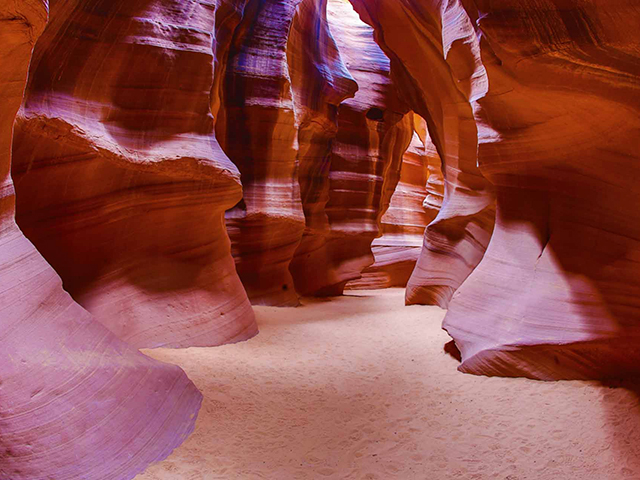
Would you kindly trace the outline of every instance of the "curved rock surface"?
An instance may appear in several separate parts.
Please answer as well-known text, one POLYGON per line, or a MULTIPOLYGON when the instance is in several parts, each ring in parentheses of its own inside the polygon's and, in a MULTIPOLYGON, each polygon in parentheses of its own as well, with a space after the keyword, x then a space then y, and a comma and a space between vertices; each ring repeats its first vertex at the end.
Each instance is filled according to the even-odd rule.
MULTIPOLYGON (((54 0, 51 9, 51 21, 36 45, 24 105, 17 118, 13 170, 18 195, 17 221, 26 234, 62 278, 72 296, 119 337, 137 347, 162 347, 210 346, 247 339, 257 332, 253 312, 235 269, 222 215, 241 198, 240 174, 216 143, 209 94, 218 92, 219 82, 213 79, 215 3, 171 0, 127 0, 84 2, 77 0, 54 0)), ((224 52, 234 23, 238 21, 245 0, 220 2, 220 38, 215 47, 224 52)), ((224 69, 224 58, 216 59, 216 74, 224 69)))
POLYGON ((243 199, 225 216, 238 272, 253 304, 284 306, 298 306, 298 299, 288 267, 304 230, 304 219, 297 176, 297 133, 287 56, 288 36, 299 0, 249 0, 242 21, 236 30, 230 51, 226 73, 222 106, 216 130, 222 146, 242 174, 243 199))
POLYGON ((131 479, 149 464, 164 458, 191 433, 202 396, 179 368, 149 359, 119 340, 63 291, 60 279, 16 226, 14 219, 14 189, 9 175, 13 120, 22 100, 31 51, 47 20, 47 2, 39 0, 11 0, 0 4, 0 65, 0 200, 0 407, 0 478, 10 480, 28 480, 50 478, 70 480, 131 479))
POLYGON ((604 4, 596 0, 562 1, 466 0, 421 4, 407 0, 371 2, 352 0, 365 20, 376 27, 379 42, 396 61, 394 73, 403 80, 410 106, 425 116, 444 165, 445 190, 441 213, 426 230, 424 251, 407 289, 407 301, 429 301, 445 306, 455 290, 444 324, 462 353, 461 371, 488 375, 525 376, 538 379, 597 378, 637 374, 640 369, 640 194, 636 184, 640 167, 638 159, 640 48, 633 30, 640 22, 640 11, 632 0, 604 4), (497 194, 497 226, 485 255, 484 250, 491 231, 492 190, 497 194), (456 229, 440 229, 454 222, 456 229))
POLYGON ((477 22, 483 61, 489 76, 489 91, 477 99, 476 117, 479 127, 479 163, 482 173, 497 186, 497 228, 483 261, 456 294, 444 324, 462 352, 461 370, 478 374, 527 376, 540 379, 619 377, 640 372, 640 135, 640 44, 636 30, 640 22, 640 9, 634 0, 604 1, 476 1, 467 3, 470 17, 477 22))
POLYGON ((347 282, 360 277, 362 270, 374 262, 370 244, 380 233, 380 219, 388 206, 399 178, 402 156, 411 141, 412 123, 405 104, 400 101, 389 77, 389 61, 374 41, 372 29, 361 22, 349 3, 339 0, 329 0, 328 15, 330 28, 346 67, 358 84, 359 89, 355 96, 342 102, 338 108, 336 136, 331 145, 328 200, 325 209, 329 225, 329 233, 323 233, 323 240, 315 242, 317 249, 312 251, 313 240, 306 240, 304 253, 299 255, 294 267, 296 272, 315 272, 312 282, 306 279, 295 282, 301 293, 321 295, 340 295, 347 282))
POLYGON ((414 132, 411 144, 403 156, 399 182, 391 198, 389 208, 380 221, 382 236, 373 240, 372 247, 375 263, 362 272, 362 278, 346 285, 350 289, 376 289, 394 287, 405 287, 414 269, 421 251, 425 227, 435 219, 441 205, 433 201, 428 188, 442 182, 442 177, 439 157, 428 135, 425 121, 420 117, 414 114, 414 132), (430 175, 438 177, 435 181, 430 175))
POLYGON ((327 285, 325 269, 333 267, 326 244, 331 229, 325 206, 329 200, 331 156, 332 145, 338 130, 337 119, 339 103, 354 95, 358 88, 356 83, 344 64, 327 20, 327 0, 305 0, 300 4, 292 26, 289 41, 289 63, 298 131, 298 177, 305 220, 305 232, 289 266, 298 292, 308 294, 321 290, 327 285))
POLYGON ((492 186, 481 174, 477 166, 477 132, 471 102, 487 90, 486 73, 481 62, 478 44, 473 27, 459 1, 434 1, 423 4, 410 0, 382 0, 375 2, 364 0, 351 0, 363 20, 375 28, 377 41, 393 62, 392 74, 398 90, 413 110, 427 121, 431 137, 443 162, 443 172, 446 185, 443 205, 438 215, 425 231, 424 246, 417 265, 407 286, 407 304, 422 303, 446 306, 453 293, 481 260, 491 235, 495 213, 495 201, 492 186))
POLYGON ((427 213, 427 218, 433 221, 437 216, 444 202, 444 176, 442 170, 442 161, 439 155, 436 147, 431 139, 425 122, 420 117, 416 124, 416 132, 420 138, 424 146, 424 155, 426 159, 427 170, 426 197, 423 203, 423 207, 427 213))

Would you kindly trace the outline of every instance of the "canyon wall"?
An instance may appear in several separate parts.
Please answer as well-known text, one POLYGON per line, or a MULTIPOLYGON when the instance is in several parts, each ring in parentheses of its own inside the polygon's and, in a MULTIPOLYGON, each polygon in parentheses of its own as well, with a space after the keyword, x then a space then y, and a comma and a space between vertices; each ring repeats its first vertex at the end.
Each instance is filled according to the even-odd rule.
POLYGON ((345 99, 337 108, 336 133, 332 140, 327 164, 328 178, 328 190, 325 206, 326 221, 320 224, 320 228, 307 229, 291 266, 297 288, 301 293, 319 295, 342 295, 346 283, 360 277, 362 270, 374 262, 371 246, 373 239, 380 235, 380 220, 389 205, 392 194, 399 180, 402 157, 410 142, 412 131, 412 118, 406 105, 398 98, 396 90, 389 77, 389 60, 375 43, 372 29, 360 21, 350 4, 340 0, 329 0, 328 5, 328 17, 330 29, 346 67, 357 83, 358 90, 353 97, 345 99))
POLYGON ((411 138, 411 119, 408 108, 398 97, 389 76, 389 61, 374 41, 372 29, 361 21, 348 2, 341 0, 254 0, 247 3, 241 21, 233 32, 220 93, 219 110, 213 100, 213 112, 217 112, 216 133, 223 149, 241 172, 244 196, 225 216, 238 272, 253 304, 283 306, 298 305, 298 294, 326 295, 341 294, 345 284, 374 262, 370 243, 381 234, 380 221, 398 181, 402 158, 411 138))
POLYGON ((603 1, 478 1, 468 3, 468 13, 477 25, 483 60, 489 79, 489 92, 477 99, 476 120, 480 128, 478 162, 483 175, 497 187, 497 228, 483 261, 458 291, 445 321, 445 327, 455 339, 462 354, 461 370, 473 373, 526 376, 545 379, 617 377, 640 373, 640 187, 640 41, 635 31, 640 23, 638 3, 630 0, 603 1))
POLYGON ((131 479, 149 464, 163 459, 192 432, 202 396, 179 368, 149 359, 118 339, 63 291, 60 279, 16 226, 14 219, 15 196, 10 171, 13 121, 22 100, 31 52, 47 21, 48 3, 42 0, 11 0, 0 5, 0 152, 0 351, 0 478, 15 480, 43 478, 96 480, 108 478, 131 479))
MULTIPOLYGON (((55 0, 51 2, 51 20, 35 48, 24 104, 16 120, 13 173, 17 192, 17 221, 25 233, 62 278, 67 292, 117 335, 135 347, 160 347, 211 346, 248 339, 257 332, 254 316, 230 254, 230 245, 224 223, 223 212, 241 200, 240 173, 216 143, 210 97, 215 99, 219 80, 214 79, 214 45, 220 53, 229 50, 230 32, 240 19, 244 0, 220 2, 220 38, 215 38, 215 4, 175 0, 103 1, 55 0)), ((223 75, 224 57, 216 61, 216 74, 223 75)))
POLYGON ((338 106, 346 99, 354 96, 358 86, 343 61, 329 26, 327 15, 327 1, 305 0, 300 5, 291 29, 288 54, 298 133, 298 179, 300 187, 301 200, 305 218, 305 229, 290 264, 290 268, 297 291, 303 294, 311 294, 334 282, 331 276, 333 264, 326 247, 331 228, 326 208, 330 193, 330 176, 332 146, 338 131, 338 106))
POLYGON ((638 373, 640 366, 639 330, 640 320, 640 221, 640 191, 637 186, 639 139, 638 91, 640 70, 639 43, 632 32, 640 19, 640 9, 630 0, 612 2, 551 0, 534 1, 478 0, 420 3, 409 0, 372 2, 352 0, 364 20, 375 27, 378 41, 392 59, 392 71, 411 107, 427 119, 429 130, 443 162, 445 190, 440 215, 427 227, 423 252, 407 288, 407 302, 435 303, 450 307, 444 325, 462 353, 461 371, 479 374, 525 376, 542 379, 611 377, 638 373), (496 229, 488 244, 492 223, 494 190, 497 204, 496 229))
POLYGON ((374 264, 363 270, 361 279, 347 283, 347 289, 377 289, 395 287, 405 287, 414 269, 421 252, 425 228, 437 215, 442 203, 433 200, 434 186, 442 187, 441 161, 426 129, 426 122, 420 117, 414 114, 414 134, 410 145, 403 157, 399 182, 392 196, 388 210, 381 219, 381 236, 373 240, 372 249, 375 260, 374 264))
POLYGON ((463 372, 548 379, 617 377, 640 373, 640 95, 640 42, 634 38, 640 11, 633 0, 433 0, 220 0, 213 2, 166 0, 50 0, 12 0, 0 6, 0 99, 0 339, 5 356, 0 359, 0 478, 131 478, 151 462, 164 458, 191 433, 202 397, 180 369, 150 360, 135 350, 142 347, 212 346, 247 339, 258 333, 251 304, 297 306, 299 295, 337 295, 346 287, 376 288, 407 284, 406 301, 449 307, 444 325, 461 352, 463 372))
POLYGON ((238 272, 253 304, 284 306, 297 306, 298 299, 288 267, 302 235, 305 223, 297 174, 297 132, 287 55, 288 36, 299 0, 249 0, 241 22, 235 31, 227 63, 222 106, 216 128, 222 147, 242 173, 243 199, 225 215, 238 272))
POLYGON ((446 185, 442 207, 437 216, 427 227, 420 257, 407 287, 407 303, 435 304, 446 307, 455 291, 482 259, 493 228, 495 212, 495 199, 492 185, 482 176, 477 165, 477 132, 472 102, 487 91, 488 83, 472 25, 459 2, 432 2, 422 5, 410 0, 372 2, 365 0, 352 0, 353 4, 363 20, 375 28, 377 41, 392 61, 392 74, 398 90, 409 106, 427 122, 431 138, 442 161, 444 178, 446 185))

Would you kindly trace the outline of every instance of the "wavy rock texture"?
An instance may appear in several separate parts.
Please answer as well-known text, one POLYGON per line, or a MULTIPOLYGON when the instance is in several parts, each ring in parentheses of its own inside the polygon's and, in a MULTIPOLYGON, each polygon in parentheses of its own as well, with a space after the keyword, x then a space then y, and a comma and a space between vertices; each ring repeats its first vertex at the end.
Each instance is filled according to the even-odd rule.
POLYGON ((318 273, 333 266, 325 245, 331 229, 326 211, 326 205, 329 200, 331 156, 332 145, 338 131, 337 117, 339 104, 346 99, 354 96, 358 86, 344 64, 327 20, 327 0, 305 0, 299 5, 290 33, 288 49, 289 64, 298 130, 298 177, 305 220, 305 231, 289 267, 295 282, 296 291, 309 295, 327 286, 327 275, 318 273))
MULTIPOLYGON (((215 141, 209 91, 217 92, 219 82, 213 80, 214 4, 194 1, 162 0, 129 0, 82 2, 78 0, 54 0, 51 5, 51 22, 36 45, 25 101, 16 125, 13 173, 18 194, 17 222, 62 278, 72 296, 119 337, 137 347, 210 346, 247 339, 257 333, 254 316, 234 266, 223 219, 224 212, 241 198, 240 175, 215 141)), ((221 29, 225 42, 245 3, 221 2, 221 29)), ((223 71, 222 61, 218 58, 217 71, 223 71)))
POLYGON ((405 287, 414 269, 420 254, 423 241, 425 227, 435 219, 441 205, 431 199, 427 188, 438 183, 442 186, 442 176, 439 157, 428 135, 425 122, 421 117, 414 115, 414 132, 411 144, 403 156, 399 182, 392 196, 389 208, 381 220, 381 228, 382 236, 373 240, 372 249, 376 262, 362 272, 362 278, 346 284, 348 289, 376 289, 394 287, 405 287), (430 179, 431 175, 437 176, 436 180, 430 179))
POLYGON ((163 459, 189 435, 193 429, 202 396, 179 368, 149 359, 119 340, 63 291, 60 279, 19 230, 14 221, 14 192, 9 173, 13 120, 22 100, 31 51, 47 20, 47 2, 35 0, 20 0, 0 3, 0 65, 0 275, 0 340, 2 352, 0 356, 0 478, 10 480, 57 479, 131 479, 150 463, 163 459))
POLYGON ((409 302, 423 296, 444 306, 457 285, 480 259, 490 230, 491 190, 470 167, 476 135, 479 172, 493 184, 497 195, 497 227, 484 258, 453 296, 444 325, 462 352, 461 370, 477 374, 523 376, 542 379, 597 378, 637 374, 640 369, 640 229, 640 195, 635 180, 639 174, 639 44, 632 31, 640 22, 640 11, 634 1, 623 0, 605 5, 597 1, 560 1, 466 0, 463 11, 459 2, 368 2, 353 0, 365 20, 376 26, 379 41, 398 63, 395 73, 405 80, 412 108, 425 115, 444 164, 445 192, 441 213, 427 229, 424 252, 406 292, 409 302), (459 216, 459 235, 445 238, 440 246, 453 245, 456 239, 467 245, 447 262, 421 262, 437 250, 432 241, 435 227, 450 214, 453 207, 474 206, 469 217, 459 216), (450 148, 458 146, 459 173, 452 177, 450 148), (431 69, 431 83, 424 82, 420 67, 431 69), (431 271, 428 289, 419 280, 427 277, 427 266, 431 271), (438 281, 437 269, 454 282, 438 281), (450 95, 452 83, 461 95, 450 95), (464 270, 456 264, 466 258, 464 270), (419 66, 411 59, 422 58, 419 66))
MULTIPOLYGON (((374 42, 372 29, 361 22, 349 3, 339 0, 329 0, 328 5, 329 26, 348 70, 360 87, 355 96, 342 102, 338 109, 336 138, 332 141, 329 172, 329 192, 325 210, 329 224, 329 233, 323 232, 321 241, 306 240, 305 250, 296 261, 294 272, 315 272, 314 278, 295 282, 302 294, 333 295, 341 294, 347 282, 360 277, 361 271, 374 262, 370 244, 380 233, 379 225, 399 178, 402 155, 411 141, 412 123, 406 107, 398 98, 389 77, 389 60, 374 42), (308 248, 315 243, 319 247, 315 251, 308 248)), ((308 236, 317 232, 306 231, 308 236)))
POLYGON ((419 116, 416 122, 416 132, 424 146, 424 156, 426 160, 427 175, 426 192, 426 197, 423 202, 423 207, 427 213, 427 218, 432 221, 436 218, 444 202, 444 176, 442 170, 442 162, 436 147, 431 139, 425 122, 419 116))
POLYGON ((444 324, 462 352, 461 370, 477 374, 526 376, 540 379, 617 377, 640 372, 640 143, 640 44, 636 31, 640 21, 640 10, 636 1, 500 1, 468 1, 470 17, 476 20, 481 37, 482 57, 489 76, 490 91, 478 99, 479 162, 482 173, 497 186, 497 228, 483 261, 456 294, 444 324))
POLYGON ((486 73, 481 62, 478 44, 473 27, 459 1, 434 1, 423 4, 410 0, 382 0, 375 2, 364 0, 351 0, 364 21, 375 27, 377 41, 392 60, 392 75, 404 99, 428 124, 431 137, 443 162, 443 172, 446 185, 443 205, 437 217, 426 229, 423 248, 417 265, 407 286, 407 304, 419 303, 447 305, 453 293, 481 260, 491 235, 495 213, 495 201, 492 186, 480 173, 477 166, 477 132, 471 102, 487 90, 486 73))
POLYGON ((235 33, 228 61, 221 115, 217 124, 217 134, 223 148, 241 172, 244 194, 241 202, 226 214, 226 219, 238 272, 253 304, 284 306, 298 306, 298 299, 288 267, 302 235, 305 223, 297 175, 297 133, 287 56, 288 35, 299 0, 249 0, 244 16, 235 33))

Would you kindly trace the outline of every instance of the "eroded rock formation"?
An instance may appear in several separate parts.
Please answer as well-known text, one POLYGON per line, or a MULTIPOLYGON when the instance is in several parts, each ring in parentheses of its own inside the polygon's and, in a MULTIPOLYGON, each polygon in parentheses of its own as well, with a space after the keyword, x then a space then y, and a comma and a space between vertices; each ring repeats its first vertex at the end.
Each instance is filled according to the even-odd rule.
POLYGON ((181 369, 149 359, 118 339, 63 291, 60 279, 16 226, 14 219, 14 191, 10 176, 10 163, 13 121, 22 99, 32 49, 47 20, 47 2, 40 0, 11 0, 0 4, 0 153, 0 351, 0 478, 14 480, 44 478, 89 480, 110 478, 131 479, 150 463, 164 458, 187 437, 193 428, 202 397, 181 369))
POLYGON ((494 198, 492 186, 480 173, 477 166, 477 128, 474 120, 471 102, 487 90, 487 81, 473 27, 459 1, 444 2, 438 1, 421 4, 407 0, 383 0, 376 2, 353 0, 352 2, 364 21, 375 27, 377 40, 394 64, 392 75, 399 91, 410 107, 427 121, 432 140, 442 160, 446 185, 444 202, 437 217, 426 229, 422 253, 407 287, 407 302, 447 305, 453 293, 481 260, 492 232, 494 213, 494 198))
POLYGON ((469 16, 476 22, 490 90, 477 99, 476 118, 479 128, 479 163, 481 171, 497 188, 497 227, 483 261, 456 294, 444 324, 461 349, 463 372, 499 375, 522 375, 541 379, 617 377, 640 372, 640 143, 640 43, 636 30, 640 22, 640 10, 636 1, 507 1, 491 2, 480 0, 468 3, 469 16))
POLYGON ((424 146, 424 156, 426 160, 427 176, 426 191, 427 195, 423 202, 423 207, 427 213, 427 219, 433 221, 438 214, 444 201, 444 178, 442 170, 442 161, 435 146, 432 141, 427 128, 426 122, 420 118, 415 124, 417 133, 424 146))
POLYGON ((218 0, 214 2, 167 0, 52 0, 49 26, 45 0, 6 1, 0 8, 0 100, 0 339, 5 356, 0 359, 0 478, 130 478, 151 462, 166 456, 192 430, 201 397, 180 369, 155 362, 136 352, 135 347, 214 345, 247 339, 257 330, 243 282, 254 304, 296 306, 299 294, 337 295, 364 270, 359 286, 380 287, 407 283, 407 302, 449 306, 444 325, 460 347, 463 372, 541 378, 597 378, 640 373, 640 176, 640 42, 634 39, 640 13, 634 1, 560 0, 351 0, 357 15, 346 0, 218 0), (9 175, 12 154, 16 193, 9 175))
POLYGON ((297 294, 340 294, 346 282, 359 277, 362 270, 373 262, 370 243, 379 233, 379 224, 398 179, 402 155, 410 139, 410 119, 405 105, 399 101, 389 79, 389 61, 373 41, 371 28, 361 22, 348 2, 340 0, 328 2, 330 21, 327 21, 327 2, 317 0, 257 1, 248 2, 242 21, 236 29, 228 60, 217 132, 224 149, 242 173, 244 197, 226 216, 238 271, 253 303, 283 306, 298 305, 297 294), (357 94, 356 80, 362 84, 357 94))
POLYGON ((298 299, 288 267, 304 230, 304 219, 297 176, 297 133, 287 56, 288 36, 299 0, 249 0, 242 22, 236 29, 227 64, 222 108, 217 127, 217 133, 223 147, 242 174, 243 198, 226 216, 238 272, 253 304, 296 306, 298 299))
MULTIPOLYGON (((51 21, 36 46, 23 107, 16 123, 13 173, 18 193, 17 222, 63 279, 66 290, 114 333, 136 347, 159 347, 209 346, 246 339, 257 333, 254 316, 234 266, 223 219, 224 211, 241 199, 240 173, 216 142, 209 98, 218 99, 219 80, 213 78, 216 3, 149 0, 92 1, 54 0, 51 7, 51 21)), ((215 45, 222 53, 229 49, 230 33, 239 20, 244 0, 220 2, 220 37, 215 45)), ((224 58, 216 61, 216 74, 224 71, 224 58)))
POLYGON ((328 270, 334 268, 325 245, 331 228, 326 211, 326 205, 329 200, 331 157, 332 146, 338 130, 337 119, 339 103, 354 95, 358 88, 355 81, 345 66, 329 27, 327 16, 327 1, 305 0, 300 5, 292 26, 289 42, 289 60, 298 129, 298 177, 305 220, 305 231, 289 267, 298 292, 305 294, 321 291, 333 281, 328 270))
POLYGON ((372 29, 361 22, 349 3, 339 0, 332 0, 328 3, 330 27, 343 61, 360 88, 354 97, 344 100, 338 108, 336 138, 331 142, 328 198, 325 209, 329 228, 323 232, 307 230, 306 237, 317 235, 322 239, 305 238, 292 266, 297 288, 304 294, 329 295, 341 294, 347 282, 359 278, 362 270, 374 262, 370 244, 380 233, 380 220, 389 204, 391 196, 399 179, 402 156, 411 141, 412 121, 405 104, 398 98, 389 76, 389 60, 374 42, 372 29), (303 278, 309 272, 315 272, 312 279, 303 278))
POLYGON ((346 287, 352 289, 376 289, 394 287, 405 287, 414 269, 421 251, 425 227, 435 218, 442 203, 433 200, 434 185, 442 184, 440 160, 426 130, 426 124, 422 118, 414 115, 414 132, 411 144, 403 156, 399 182, 394 192, 388 209, 381 220, 381 237, 375 239, 371 245, 375 260, 374 264, 363 270, 361 279, 350 282, 346 287))
POLYGON ((445 189, 441 212, 425 233, 425 248, 407 289, 408 302, 433 302, 450 307, 444 324, 461 350, 463 371, 479 374, 528 376, 542 379, 603 377, 636 374, 640 369, 640 229, 640 195, 634 182, 638 177, 640 59, 637 39, 631 33, 640 20, 640 12, 634 2, 625 0, 605 4, 598 1, 492 1, 478 0, 428 2, 352 0, 365 20, 376 28, 378 40, 395 62, 393 75, 405 81, 403 90, 411 107, 427 119, 430 131, 444 164, 445 189), (483 256, 491 228, 493 189, 497 192, 497 225, 487 251, 483 256))

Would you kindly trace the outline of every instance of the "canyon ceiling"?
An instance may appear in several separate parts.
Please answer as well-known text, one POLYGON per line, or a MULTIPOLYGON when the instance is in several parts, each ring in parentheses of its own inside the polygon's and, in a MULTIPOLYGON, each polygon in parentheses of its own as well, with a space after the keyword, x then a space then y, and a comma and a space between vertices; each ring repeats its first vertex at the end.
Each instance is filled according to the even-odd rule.
POLYGON ((461 372, 551 380, 620 377, 640 373, 640 34, 640 4, 633 0, 4 0, 0 5, 0 338, 0 479, 131 479, 149 464, 165 457, 192 432, 202 397, 180 368, 152 360, 138 352, 138 348, 212 346, 251 339, 258 331, 251 304, 296 307, 302 295, 333 296, 347 289, 406 286, 406 303, 447 307, 444 325, 461 352, 461 372))

